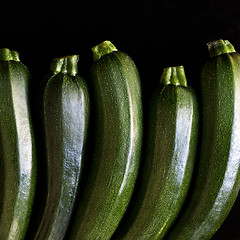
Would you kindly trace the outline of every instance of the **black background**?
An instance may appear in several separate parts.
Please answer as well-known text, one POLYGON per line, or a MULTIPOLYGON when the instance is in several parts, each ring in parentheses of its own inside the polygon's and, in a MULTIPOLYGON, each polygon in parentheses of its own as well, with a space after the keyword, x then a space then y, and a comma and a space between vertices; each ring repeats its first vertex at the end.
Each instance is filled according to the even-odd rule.
MULTIPOLYGON (((136 63, 140 73, 143 89, 143 99, 146 106, 152 91, 156 87, 164 66, 184 65, 188 83, 199 92, 199 72, 202 65, 208 57, 206 42, 221 39, 228 39, 235 47, 236 51, 240 51, 240 1, 223 0, 213 1, 156 1, 126 1, 76 1, 72 0, 64 1, 4 1, 0 2, 0 47, 18 51, 22 62, 27 66, 32 75, 33 92, 37 90, 38 85, 42 78, 48 73, 51 60, 56 57, 73 54, 79 54, 79 73, 88 83, 92 59, 91 48, 105 40, 109 40, 121 51, 128 53, 136 63)), ((235 203, 229 216, 212 239, 219 240, 224 239, 233 240, 240 239, 240 229, 239 225, 240 211, 240 198, 235 203)))

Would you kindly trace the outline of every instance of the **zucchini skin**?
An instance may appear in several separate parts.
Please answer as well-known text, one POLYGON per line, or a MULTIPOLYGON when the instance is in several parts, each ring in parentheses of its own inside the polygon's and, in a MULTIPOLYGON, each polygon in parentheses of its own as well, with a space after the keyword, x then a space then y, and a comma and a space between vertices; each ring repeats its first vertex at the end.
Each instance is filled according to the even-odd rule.
POLYGON ((198 170, 195 179, 196 182, 193 189, 192 197, 183 214, 172 231, 168 239, 210 239, 221 225, 227 216, 234 203, 239 191, 240 177, 240 111, 240 55, 233 50, 221 53, 221 47, 226 48, 230 43, 227 41, 220 40, 215 42, 210 43, 210 55, 214 52, 211 48, 217 48, 220 53, 210 58, 204 65, 201 72, 203 126, 202 133, 201 154, 197 168, 198 170))
POLYGON ((93 158, 89 174, 81 200, 78 206, 77 214, 71 230, 70 239, 103 239, 105 240, 110 239, 117 227, 126 209, 132 195, 138 171, 141 152, 142 134, 142 104, 140 80, 138 71, 132 59, 125 53, 118 51, 113 51, 103 56, 94 63, 91 70, 93 93, 93 97, 96 116, 96 141, 93 150, 93 158))
POLYGON ((77 66, 78 56, 74 55, 60 58, 53 60, 52 75, 48 79, 44 88, 42 105, 45 137, 47 164, 47 182, 48 186, 47 193, 47 197, 43 215, 34 239, 63 239, 66 233, 69 224, 77 194, 78 187, 80 183, 83 164, 87 138, 90 109, 90 102, 88 88, 83 78, 78 75, 76 70, 77 66))
POLYGON ((35 144, 31 116, 31 110, 29 104, 29 84, 31 76, 28 70, 24 64, 20 62, 17 52, 6 49, 1 49, 0 54, 0 142, 1 185, 1 194, 0 199, 1 203, 0 218, 0 239, 24 239, 29 223, 35 191, 36 181, 36 161, 35 144))
POLYGON ((185 75, 183 66, 165 68, 162 75, 161 83, 153 93, 150 103, 149 108, 146 149, 142 163, 139 180, 133 201, 131 203, 131 208, 126 216, 124 222, 116 232, 114 239, 125 239, 129 240, 138 239, 147 239, 151 240, 156 239, 163 239, 172 224, 175 220, 179 213, 185 200, 191 180, 195 161, 198 138, 198 125, 199 111, 197 98, 195 92, 191 87, 179 84, 179 75, 185 79, 185 75))

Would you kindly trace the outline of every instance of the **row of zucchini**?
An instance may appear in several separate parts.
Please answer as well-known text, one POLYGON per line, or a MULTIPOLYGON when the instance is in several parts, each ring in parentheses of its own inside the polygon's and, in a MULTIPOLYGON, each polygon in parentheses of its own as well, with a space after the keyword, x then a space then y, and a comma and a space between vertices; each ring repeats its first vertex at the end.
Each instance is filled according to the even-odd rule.
POLYGON ((210 57, 203 66, 201 73, 201 95, 199 100, 193 88, 188 86, 183 66, 168 67, 164 69, 158 86, 153 93, 149 107, 143 110, 141 83, 139 73, 132 59, 126 54, 118 50, 110 41, 106 41, 92 48, 94 63, 91 69, 91 79, 92 95, 84 79, 78 75, 78 55, 67 56, 53 59, 51 66, 51 73, 43 80, 40 91, 41 121, 43 133, 44 157, 39 159, 36 153, 36 144, 40 140, 35 138, 29 94, 30 73, 20 60, 17 52, 6 49, 0 49, 0 164, 1 168, 0 203, 0 239, 43 239, 79 239, 83 240, 152 239, 184 240, 189 239, 210 239, 225 220, 238 194, 240 178, 240 56, 229 41, 220 40, 208 43, 210 57), (36 206, 36 194, 43 183, 46 190, 41 206, 36 206), (95 116, 91 128, 94 128, 94 143, 87 148, 91 116, 95 116), (45 176, 38 167, 41 161, 46 162, 45 176), (41 215, 35 216, 33 206, 40 209, 41 215), (143 120, 143 114, 148 114, 146 124, 143 120), (91 152, 91 158, 85 156, 87 150, 91 152))

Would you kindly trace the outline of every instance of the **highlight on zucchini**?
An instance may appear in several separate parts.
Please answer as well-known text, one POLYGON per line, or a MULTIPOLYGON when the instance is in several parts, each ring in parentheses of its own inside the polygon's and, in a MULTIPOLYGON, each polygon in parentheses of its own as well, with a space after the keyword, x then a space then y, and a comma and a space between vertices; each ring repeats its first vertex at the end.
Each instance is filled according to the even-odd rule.
POLYGON ((93 157, 89 174, 83 194, 78 206, 78 211, 71 229, 70 239, 83 239, 87 240, 98 239, 110 239, 117 227, 128 205, 131 198, 137 176, 141 152, 142 136, 142 100, 140 79, 138 71, 132 59, 126 54, 117 50, 115 46, 109 41, 106 41, 92 48, 94 63, 91 70, 93 94, 94 110, 96 117, 95 126, 96 124, 96 141, 93 147, 93 157))
POLYGON ((232 44, 226 40, 218 40, 207 44, 210 57, 203 66, 201 73, 201 89, 202 111, 203 116, 202 123, 202 128, 201 155, 197 167, 197 173, 195 176, 195 183, 190 201, 179 220, 173 228, 171 233, 168 239, 185 239, 183 240, 192 239, 196 240, 205 239, 210 239, 218 229, 226 218, 234 203, 239 192, 240 176, 240 84, 240 56, 235 50, 232 44))
POLYGON ((0 238, 5 240, 12 239, 24 239, 28 227, 31 214, 35 191, 36 183, 36 164, 35 143, 32 125, 31 114, 31 110, 29 104, 29 84, 31 76, 25 65, 20 61, 18 52, 5 48, 0 50, 0 150, 0 171, 1 175, 0 182, 0 238))
POLYGON ((131 203, 131 207, 122 222, 113 239, 124 239, 128 240, 145 239, 163 239, 169 229, 175 220, 179 213, 185 200, 189 187, 191 181, 196 154, 198 138, 198 122, 199 114, 197 97, 194 90, 188 86, 183 66, 165 67, 163 73, 160 79, 160 83, 153 93, 149 107, 146 149, 141 168, 140 175, 135 194, 131 203))

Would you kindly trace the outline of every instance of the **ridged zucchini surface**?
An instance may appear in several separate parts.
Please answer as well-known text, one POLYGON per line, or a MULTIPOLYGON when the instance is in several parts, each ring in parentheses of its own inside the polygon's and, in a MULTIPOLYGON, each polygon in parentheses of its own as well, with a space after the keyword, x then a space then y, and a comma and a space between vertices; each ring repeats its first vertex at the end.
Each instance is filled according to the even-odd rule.
POLYGON ((133 192, 138 171, 141 152, 142 134, 142 103, 140 79, 138 71, 132 59, 126 54, 117 50, 109 41, 105 41, 92 49, 95 62, 92 67, 91 71, 95 114, 96 118, 96 141, 93 147, 93 157, 85 189, 78 207, 77 215, 73 224, 71 231, 70 239, 82 239, 86 240, 101 239, 105 240, 110 239, 117 227, 127 207, 133 192))
POLYGON ((72 213, 77 194, 78 188, 80 182, 88 131, 89 113, 89 109, 90 105, 88 88, 83 78, 78 75, 78 55, 74 55, 57 58, 52 61, 51 70, 52 75, 47 79, 43 92, 42 107, 46 149, 47 169, 47 190, 46 203, 43 210, 44 213, 34 238, 43 240, 52 239, 56 240, 63 239, 66 233, 72 213))
POLYGON ((30 73, 26 67, 19 59, 19 53, 5 48, 0 50, 0 176, 0 239, 9 240, 24 239, 29 222, 34 197, 36 181, 36 166, 35 143, 33 133, 30 107, 29 106, 29 89, 30 73))
POLYGON ((240 181, 240 82, 240 56, 229 41, 218 40, 213 42, 208 43, 210 58, 204 65, 201 72, 201 94, 202 102, 203 124, 201 148, 201 153, 197 169, 193 190, 192 197, 189 204, 177 223, 174 227, 168 239, 176 240, 174 239, 185 240, 190 239, 195 240, 202 239, 206 240, 211 238, 224 221, 233 205, 239 191, 240 181))
POLYGON ((160 80, 160 84, 154 92, 149 107, 149 114, 145 157, 143 158, 141 171, 135 194, 128 213, 121 226, 117 231, 114 239, 139 240, 147 240, 162 239, 176 218, 182 206, 188 191, 191 180, 196 154, 198 138, 198 103, 195 92, 191 87, 187 86, 187 82, 183 66, 165 68, 160 80))

